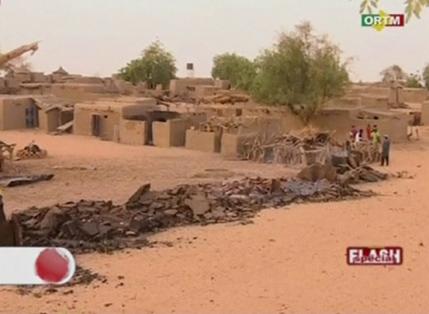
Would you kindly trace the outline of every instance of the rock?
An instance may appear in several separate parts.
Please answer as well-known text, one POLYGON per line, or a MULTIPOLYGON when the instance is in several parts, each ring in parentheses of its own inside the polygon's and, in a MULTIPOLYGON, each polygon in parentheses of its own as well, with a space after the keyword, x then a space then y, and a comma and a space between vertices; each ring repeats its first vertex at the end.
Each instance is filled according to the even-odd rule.
POLYGON ((149 184, 144 184, 128 199, 127 203, 135 203, 139 201, 142 196, 146 194, 146 193, 150 191, 151 187, 151 185, 149 184))
POLYGON ((271 182, 270 193, 273 194, 278 195, 283 193, 283 190, 281 188, 281 182, 279 180, 275 179, 274 178, 271 182))
POLYGON ((165 214, 168 216, 175 216, 178 212, 177 210, 171 209, 169 210, 165 210, 164 213, 165 214))
POLYGON ((61 210, 57 207, 54 207, 47 211, 47 212, 44 217, 40 223, 40 229, 45 230, 50 230, 57 229, 57 228, 61 222, 62 219, 61 214, 62 214, 61 210))
POLYGON ((249 201, 249 196, 240 194, 234 194, 230 196, 229 199, 238 201, 245 202, 249 201))
POLYGON ((160 202, 152 202, 151 206, 150 204, 150 209, 157 210, 159 210, 165 208, 165 204, 160 202))
POLYGON ((202 215, 207 212, 210 208, 209 202, 203 193, 198 193, 198 194, 190 196, 190 198, 185 200, 185 205, 189 207, 192 211, 194 215, 195 216, 202 215))
POLYGON ((86 222, 79 225, 79 229, 86 235, 89 237, 93 237, 99 234, 98 224, 94 222, 86 222))
POLYGON ((9 177, 1 177, 0 180, 0 186, 9 187, 13 187, 35 183, 42 181, 47 181, 51 180, 54 176, 53 174, 44 174, 40 175, 23 176, 9 177))

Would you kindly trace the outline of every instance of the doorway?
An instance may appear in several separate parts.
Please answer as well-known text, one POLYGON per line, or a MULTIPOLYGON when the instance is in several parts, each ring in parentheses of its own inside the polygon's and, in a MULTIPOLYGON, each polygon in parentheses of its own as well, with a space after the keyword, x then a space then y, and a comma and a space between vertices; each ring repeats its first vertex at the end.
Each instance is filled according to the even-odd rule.
POLYGON ((38 109, 36 105, 32 104, 32 105, 25 109, 26 128, 34 128, 38 127, 39 123, 38 118, 38 109))
POLYGON ((92 128, 92 134, 93 136, 100 137, 101 133, 101 116, 99 115, 92 115, 92 124, 91 122, 92 128))

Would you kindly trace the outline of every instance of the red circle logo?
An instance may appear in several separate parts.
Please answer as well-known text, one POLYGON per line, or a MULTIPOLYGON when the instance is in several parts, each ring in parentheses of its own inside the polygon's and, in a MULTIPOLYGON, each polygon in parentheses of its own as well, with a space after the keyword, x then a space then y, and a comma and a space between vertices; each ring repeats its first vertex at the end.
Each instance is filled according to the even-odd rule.
POLYGON ((60 283, 66 279, 70 272, 69 265, 69 261, 68 257, 63 254, 58 250, 51 248, 53 249, 46 249, 41 252, 38 257, 35 264, 36 270, 36 274, 44 281, 48 283, 60 283))

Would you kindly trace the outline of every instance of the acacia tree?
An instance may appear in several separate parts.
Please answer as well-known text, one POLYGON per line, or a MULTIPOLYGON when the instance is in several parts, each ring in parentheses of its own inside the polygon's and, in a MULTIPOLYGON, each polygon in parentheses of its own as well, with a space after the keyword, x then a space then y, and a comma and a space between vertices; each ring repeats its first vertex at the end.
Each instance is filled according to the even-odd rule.
POLYGON ((409 78, 407 74, 400 66, 396 65, 392 65, 380 72, 380 74, 382 77, 382 81, 384 82, 401 81, 405 81, 409 78))
POLYGON ((409 75, 405 83, 405 86, 411 88, 421 88, 423 87, 422 82, 422 78, 419 74, 415 73, 415 74, 413 73, 409 75))
POLYGON ((311 25, 306 22, 297 26, 294 32, 281 34, 278 42, 273 48, 265 50, 257 59, 258 70, 252 90, 253 95, 257 100, 270 104, 289 106, 294 112, 300 116, 305 124, 309 123, 311 119, 323 105, 331 98, 342 95, 349 80, 345 62, 341 62, 341 53, 338 47, 329 41, 326 36, 318 36, 314 34, 311 25))
POLYGON ((166 51, 162 44, 158 40, 144 50, 141 57, 131 61, 123 68, 119 72, 120 77, 135 84, 139 82, 147 82, 148 86, 154 88, 157 84, 161 84, 165 87, 167 87, 170 80, 174 78, 177 71, 175 64, 175 60, 173 56, 170 52, 166 51))
POLYGON ((212 76, 214 78, 225 80, 229 80, 232 86, 236 88, 246 90, 250 90, 254 79, 256 75, 256 68, 253 62, 246 58, 238 55, 234 53, 227 53, 215 56, 213 61, 212 76))
POLYGON ((427 64, 424 69, 423 72, 422 77, 426 88, 429 90, 429 64, 427 64))
MULTIPOLYGON (((420 19, 420 15, 422 11, 425 7, 429 7, 429 0, 405 0, 405 7, 404 11, 405 11, 407 23, 413 16, 415 16, 420 19)), ((380 6, 380 0, 361 0, 361 4, 360 11, 362 13, 367 12, 371 14, 374 10, 379 8, 380 6)))

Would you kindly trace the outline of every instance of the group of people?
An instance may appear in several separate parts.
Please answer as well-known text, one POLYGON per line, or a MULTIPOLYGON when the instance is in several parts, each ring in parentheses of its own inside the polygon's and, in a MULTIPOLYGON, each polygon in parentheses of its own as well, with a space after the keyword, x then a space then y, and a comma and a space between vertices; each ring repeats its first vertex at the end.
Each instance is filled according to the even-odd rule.
POLYGON ((388 135, 384 135, 383 141, 381 135, 377 125, 372 126, 368 123, 366 130, 357 128, 353 125, 351 129, 349 137, 350 137, 350 143, 354 143, 354 144, 362 142, 368 142, 373 144, 378 151, 380 151, 380 145, 381 147, 381 164, 383 167, 386 163, 387 167, 389 165, 390 145, 390 140, 388 135))
POLYGON ((353 125, 350 132, 350 141, 353 143, 357 143, 365 141, 371 142, 371 141, 375 144, 380 144, 381 142, 381 134, 376 124, 372 128, 370 124, 369 123, 366 129, 366 130, 362 129, 358 129, 353 125))

